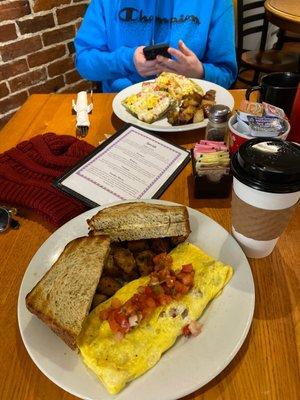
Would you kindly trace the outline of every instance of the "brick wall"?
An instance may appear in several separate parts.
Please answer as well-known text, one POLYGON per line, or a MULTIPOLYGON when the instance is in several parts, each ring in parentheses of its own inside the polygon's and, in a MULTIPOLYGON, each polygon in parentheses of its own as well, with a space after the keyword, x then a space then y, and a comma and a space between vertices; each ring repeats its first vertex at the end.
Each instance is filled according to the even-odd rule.
POLYGON ((89 0, 0 0, 0 129, 25 101, 30 94, 37 93, 62 92, 75 92, 91 88, 91 83, 81 79, 74 66, 74 51, 73 40, 89 0))

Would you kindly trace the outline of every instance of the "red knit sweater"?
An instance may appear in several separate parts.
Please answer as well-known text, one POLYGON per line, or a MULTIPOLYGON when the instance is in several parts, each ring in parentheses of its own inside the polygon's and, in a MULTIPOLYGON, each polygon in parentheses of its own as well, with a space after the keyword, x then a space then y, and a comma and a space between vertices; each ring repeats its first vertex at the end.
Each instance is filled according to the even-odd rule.
POLYGON ((82 203, 52 186, 52 182, 66 172, 94 149, 94 147, 86 142, 67 135, 57 135, 53 133, 48 133, 36 136, 30 140, 21 143, 0 155, 0 203, 9 205, 26 207, 36 211, 52 223, 58 226, 62 224, 86 210, 86 208, 82 203))

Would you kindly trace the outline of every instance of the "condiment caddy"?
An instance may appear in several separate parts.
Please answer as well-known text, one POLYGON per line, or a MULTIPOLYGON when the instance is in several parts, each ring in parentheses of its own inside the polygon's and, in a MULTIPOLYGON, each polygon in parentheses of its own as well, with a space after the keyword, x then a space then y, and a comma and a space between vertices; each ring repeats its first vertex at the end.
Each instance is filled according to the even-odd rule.
POLYGON ((193 173, 195 182, 194 191, 195 198, 224 198, 228 197, 231 190, 232 177, 230 173, 230 160, 228 147, 225 142, 220 141, 200 140, 200 142, 196 144, 192 152, 193 173))

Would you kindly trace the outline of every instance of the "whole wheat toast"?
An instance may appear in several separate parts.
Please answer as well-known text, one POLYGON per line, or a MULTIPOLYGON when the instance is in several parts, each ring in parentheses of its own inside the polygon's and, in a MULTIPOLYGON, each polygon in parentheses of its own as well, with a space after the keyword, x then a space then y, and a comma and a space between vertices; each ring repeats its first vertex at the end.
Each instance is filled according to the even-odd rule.
POLYGON ((151 203, 139 202, 133 202, 113 206, 100 210, 97 214, 87 221, 92 234, 105 234, 110 236, 111 241, 127 241, 143 239, 149 239, 169 237, 181 237, 186 238, 190 233, 189 215, 186 207, 181 205, 175 206, 170 206, 151 203))
POLYGON ((93 297, 102 272, 103 266, 109 253, 110 243, 109 236, 85 237, 78 238, 70 242, 65 248, 57 260, 49 270, 36 285, 26 297, 26 305, 29 311, 36 315, 54 331, 59 336, 60 336, 71 349, 76 349, 76 339, 80 332, 84 319, 88 315, 93 297))

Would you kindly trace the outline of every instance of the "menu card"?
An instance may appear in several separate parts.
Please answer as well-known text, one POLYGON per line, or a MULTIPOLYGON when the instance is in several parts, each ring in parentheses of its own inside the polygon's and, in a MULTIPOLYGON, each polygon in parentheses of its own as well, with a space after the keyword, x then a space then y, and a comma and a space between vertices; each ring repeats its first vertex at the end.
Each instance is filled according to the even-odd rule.
POLYGON ((167 187, 190 160, 190 152, 159 137, 154 134, 133 126, 128 126, 115 134, 99 146, 86 158, 65 175, 56 181, 53 185, 78 198, 91 207, 124 200, 158 198, 167 187))

